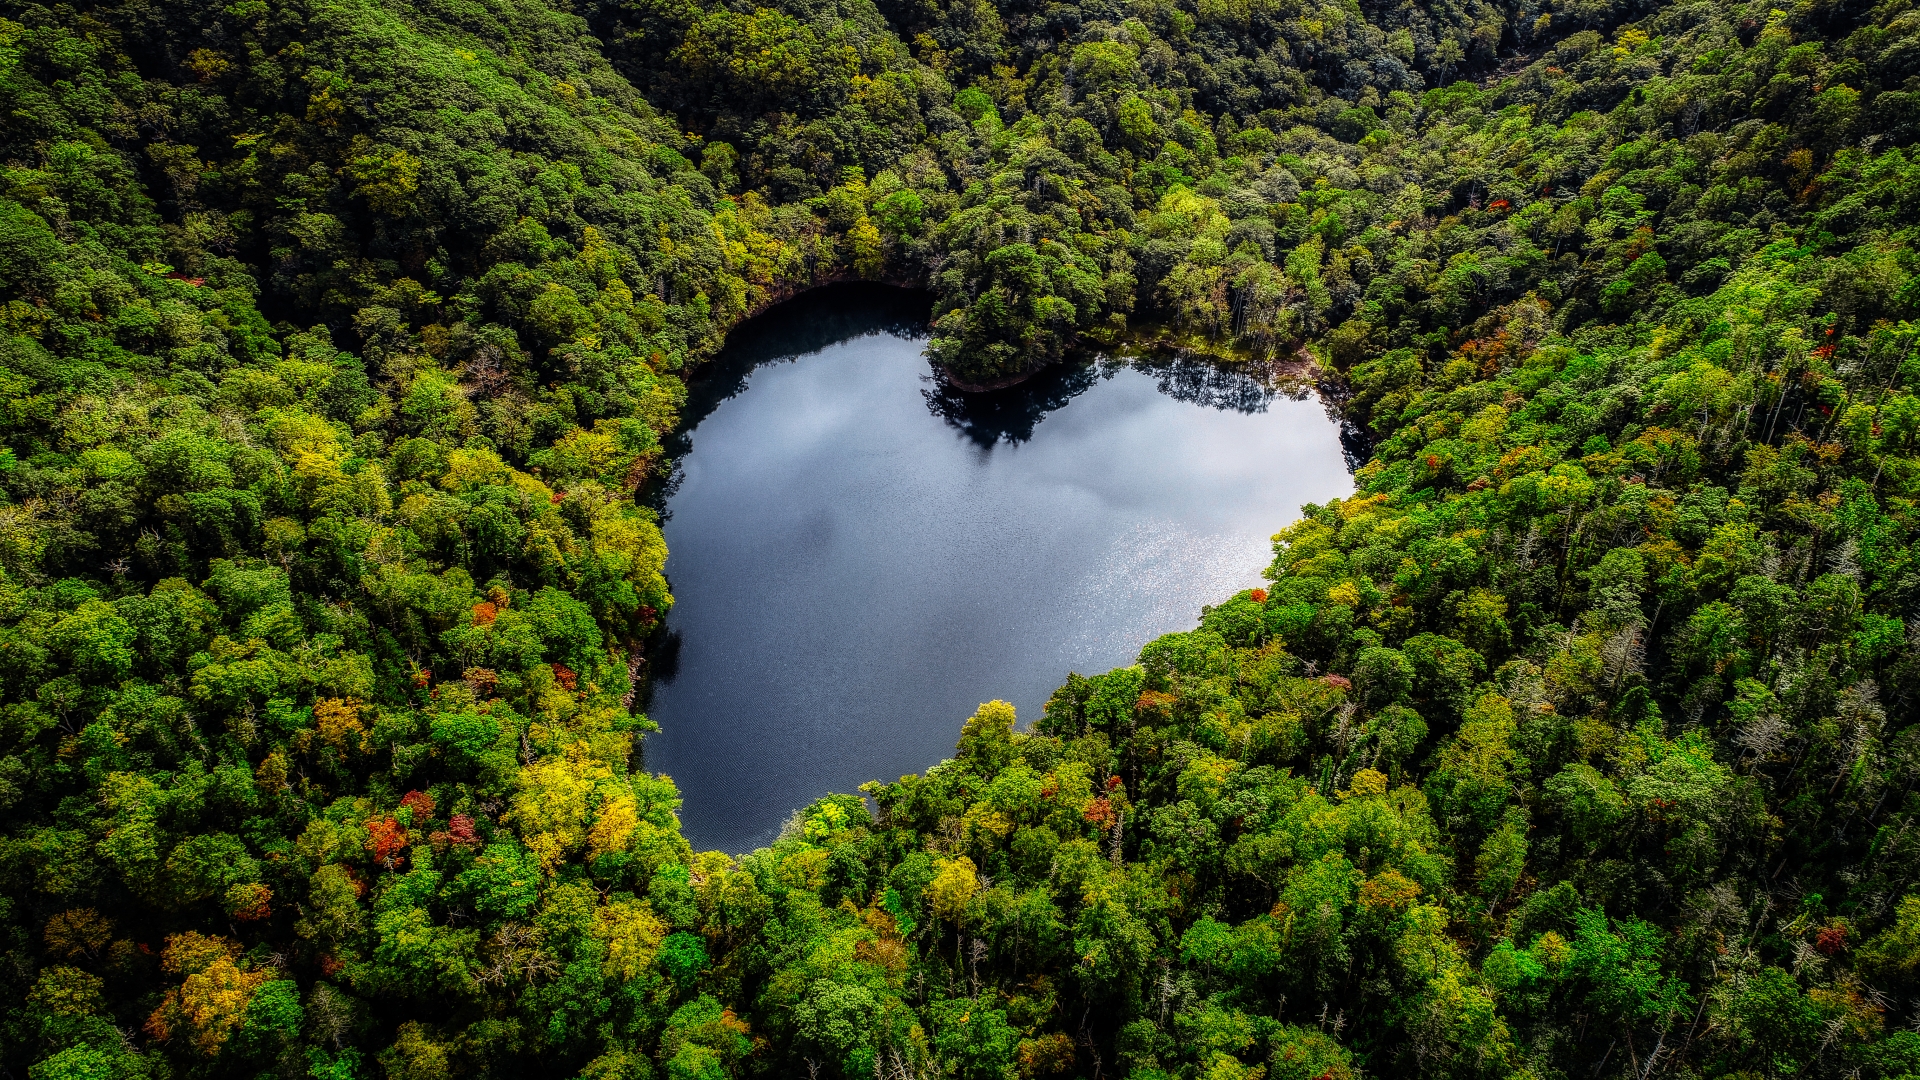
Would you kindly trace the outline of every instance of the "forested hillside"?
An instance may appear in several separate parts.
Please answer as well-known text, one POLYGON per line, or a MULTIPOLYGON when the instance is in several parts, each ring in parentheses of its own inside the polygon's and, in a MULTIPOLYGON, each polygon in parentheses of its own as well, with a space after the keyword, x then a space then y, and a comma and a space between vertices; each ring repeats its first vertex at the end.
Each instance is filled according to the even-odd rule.
POLYGON ((1378 1077, 1898 1077, 1920 1075, 1920 550, 1920 275, 1920 7, 1833 2, 1308 3, 1304 0, 738 0, 109 0, 0 10, 0 1074, 32 1080, 445 1077, 1326 1080, 1378 1077), (639 769, 646 648, 671 609, 658 521, 633 495, 660 468, 686 374, 747 314, 812 285, 851 277, 924 285, 937 296, 931 355, 960 386, 1014 381, 1073 350, 1152 340, 1239 360, 1317 358, 1326 392, 1370 449, 1351 499, 1313 507, 1277 537, 1269 587, 1229 598, 1119 671, 1069 679, 1027 731, 1000 702, 967 719, 952 762, 804 808, 773 848, 737 857, 688 849, 672 782, 639 769))

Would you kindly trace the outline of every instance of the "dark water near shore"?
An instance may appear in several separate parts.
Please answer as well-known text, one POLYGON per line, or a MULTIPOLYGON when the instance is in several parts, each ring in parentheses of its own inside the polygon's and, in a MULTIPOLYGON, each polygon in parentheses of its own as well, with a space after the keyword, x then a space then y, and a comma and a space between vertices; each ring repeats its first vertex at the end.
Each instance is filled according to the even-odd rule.
POLYGON ((1273 532, 1297 518, 1300 506, 1352 491, 1337 428, 1318 399, 1295 401, 1203 364, 1101 364, 1051 371, 1020 387, 968 397, 943 389, 922 354, 927 303, 923 295, 852 286, 812 293, 737 330, 723 356, 694 378, 675 477, 662 493, 674 607, 647 711, 663 728, 645 742, 646 768, 673 776, 686 800, 681 817, 694 847, 743 852, 771 841, 792 810, 825 793, 922 770, 950 755, 961 723, 981 701, 1008 699, 1028 722, 1071 669, 1090 674, 1128 663, 1154 635, 1194 627, 1201 606, 1260 583, 1273 532))

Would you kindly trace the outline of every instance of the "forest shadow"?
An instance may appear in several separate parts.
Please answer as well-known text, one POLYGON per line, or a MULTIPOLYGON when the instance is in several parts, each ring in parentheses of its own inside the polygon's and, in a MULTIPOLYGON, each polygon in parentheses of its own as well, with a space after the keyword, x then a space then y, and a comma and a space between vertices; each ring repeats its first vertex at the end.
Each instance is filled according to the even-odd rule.
POLYGON ((740 324, 730 333, 723 349, 710 361, 694 369, 687 378, 688 398, 680 423, 668 441, 669 453, 676 456, 685 449, 674 445, 675 439, 682 439, 723 402, 742 392, 752 371, 763 364, 792 362, 842 341, 883 333, 913 340, 927 336, 932 296, 922 291, 866 282, 836 283, 812 289, 740 324))
MULTIPOLYGON (((752 372, 762 365, 792 362, 844 341, 881 333, 914 340, 927 336, 932 296, 924 291, 868 282, 845 282, 816 287, 737 325, 716 357, 686 373, 687 399, 677 426, 661 440, 667 461, 676 462, 691 450, 693 431, 724 402, 744 391, 752 372)), ((663 513, 679 482, 678 468, 652 482, 644 494, 644 503, 663 513)))

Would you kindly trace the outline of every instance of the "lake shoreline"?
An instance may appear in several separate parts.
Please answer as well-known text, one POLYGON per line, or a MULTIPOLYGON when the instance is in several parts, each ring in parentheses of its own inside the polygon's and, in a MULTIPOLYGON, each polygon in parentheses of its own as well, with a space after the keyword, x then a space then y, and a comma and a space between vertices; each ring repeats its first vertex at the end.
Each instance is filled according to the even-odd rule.
POLYGON ((1153 636, 1191 627, 1203 605, 1259 584, 1274 529, 1297 516, 1300 505, 1351 491, 1335 423, 1317 403, 1283 393, 1250 372, 1170 353, 1130 360, 1088 352, 986 395, 950 389, 927 360, 914 295, 848 285, 754 323, 693 383, 673 478, 658 492, 676 605, 651 664, 655 676, 645 711, 663 729, 645 740, 646 769, 672 775, 686 801, 682 824, 695 846, 746 852, 770 842, 793 808, 872 779, 919 773, 950 755, 958 723, 983 700, 1008 699, 1030 720, 1067 675, 1127 665, 1153 636), (1272 460, 1295 463, 1277 475, 1272 460))

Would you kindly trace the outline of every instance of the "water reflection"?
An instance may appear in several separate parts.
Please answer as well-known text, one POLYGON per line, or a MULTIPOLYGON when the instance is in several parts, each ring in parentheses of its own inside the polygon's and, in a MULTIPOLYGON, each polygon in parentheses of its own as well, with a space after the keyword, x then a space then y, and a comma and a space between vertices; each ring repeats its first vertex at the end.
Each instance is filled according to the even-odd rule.
POLYGON ((1213 408, 1251 414, 1264 412, 1274 399, 1283 395, 1292 400, 1305 400, 1312 392, 1309 384, 1283 382, 1269 369, 1252 365, 1225 365, 1184 355, 1150 355, 1133 360, 1132 365, 1154 377, 1159 391, 1181 401, 1213 408))
POLYGON ((1301 401, 1312 395, 1311 384, 1286 381, 1259 365, 1231 365, 1180 354, 1153 354, 1123 359, 1103 357, 1059 364, 1016 386, 974 395, 960 392, 930 377, 931 388, 922 391, 930 411, 964 433, 975 444, 985 449, 999 443, 1018 444, 1029 440, 1046 416, 1066 406, 1074 398, 1128 367, 1152 376, 1159 392, 1184 403, 1246 414, 1263 413, 1278 396, 1301 401))
POLYGON ((929 410, 963 433, 975 445, 986 449, 1000 443, 1020 444, 1030 440, 1041 421, 1105 378, 1111 378, 1117 366, 1089 361, 1057 365, 1018 385, 971 395, 957 391, 929 374, 930 388, 921 390, 929 410))
MULTIPOLYGON (((1312 383, 1289 379, 1272 368, 1256 364, 1225 364, 1180 353, 1157 353, 1127 358, 1081 357, 1053 366, 1019 385, 982 393, 961 393, 929 374, 922 395, 929 409, 981 448, 1028 442, 1042 420, 1100 382, 1129 366, 1154 377, 1158 391, 1182 402, 1246 414, 1262 413, 1277 396, 1302 401, 1313 394, 1312 383)), ((690 380, 683 424, 667 439, 668 456, 677 459, 690 449, 690 432, 720 404, 744 391, 751 373, 761 365, 790 362, 842 342, 879 334, 916 341, 926 337, 932 298, 924 292, 863 283, 843 283, 816 289, 797 301, 780 305, 735 329, 722 353, 690 380)), ((666 503, 674 489, 668 484, 655 501, 666 503)))

